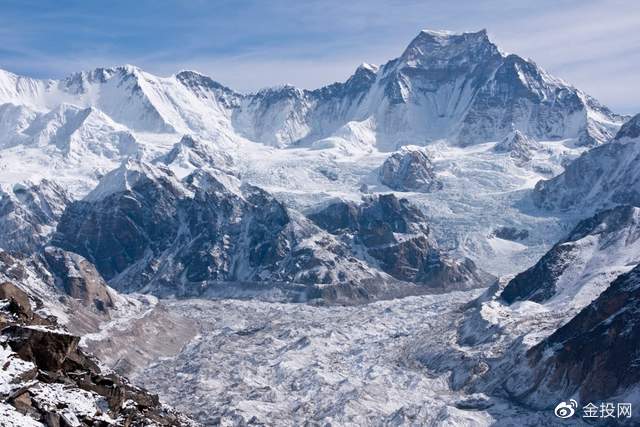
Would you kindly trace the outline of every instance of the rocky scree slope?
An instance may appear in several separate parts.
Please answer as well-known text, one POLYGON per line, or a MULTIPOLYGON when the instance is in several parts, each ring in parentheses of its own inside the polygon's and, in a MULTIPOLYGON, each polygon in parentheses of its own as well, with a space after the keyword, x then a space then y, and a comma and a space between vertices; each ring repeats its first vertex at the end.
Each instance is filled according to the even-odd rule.
POLYGON ((159 403, 158 397, 130 384, 126 379, 101 366, 99 362, 78 348, 80 338, 65 331, 57 324, 54 318, 43 318, 32 310, 29 295, 8 281, 0 284, 0 357, 3 367, 0 383, 0 391, 3 401, 0 405, 0 416, 5 422, 23 426, 91 426, 96 424, 110 426, 149 425, 174 426, 194 426, 197 425, 186 417, 159 403))

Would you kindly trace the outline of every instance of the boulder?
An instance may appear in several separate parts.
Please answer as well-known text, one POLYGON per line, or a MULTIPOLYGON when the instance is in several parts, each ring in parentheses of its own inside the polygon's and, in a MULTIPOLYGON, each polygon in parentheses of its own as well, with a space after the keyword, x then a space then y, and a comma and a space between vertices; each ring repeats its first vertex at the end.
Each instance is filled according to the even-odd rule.
POLYGON ((381 183, 394 190, 404 192, 409 191, 430 192, 442 189, 442 183, 438 180, 431 160, 423 150, 416 150, 406 149, 402 151, 393 154, 385 160, 379 171, 379 178, 381 183))
POLYGON ((49 267, 49 270, 55 275, 57 280, 67 295, 81 301, 87 305, 94 305, 97 310, 104 311, 114 306, 113 297, 109 291, 108 286, 93 264, 80 255, 55 247, 50 246, 45 248, 44 253, 44 257, 49 267))

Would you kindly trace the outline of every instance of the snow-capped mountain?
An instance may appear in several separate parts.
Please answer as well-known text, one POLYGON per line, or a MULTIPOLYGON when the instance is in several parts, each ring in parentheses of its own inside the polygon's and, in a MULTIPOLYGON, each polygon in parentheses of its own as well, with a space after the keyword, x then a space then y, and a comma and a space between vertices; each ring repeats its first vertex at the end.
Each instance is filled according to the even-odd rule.
MULTIPOLYGON (((279 288, 268 285, 281 283, 285 293, 301 294, 290 298, 367 299, 387 295, 419 292, 411 283, 424 284, 429 288, 467 288, 480 286, 487 280, 469 260, 459 263, 443 256, 429 237, 424 215, 406 200, 399 200, 392 194, 373 198, 360 208, 344 205, 355 210, 356 231, 345 225, 345 235, 358 231, 358 242, 366 247, 369 256, 359 255, 358 245, 350 245, 333 229, 326 233, 304 216, 287 208, 263 190, 229 179, 226 185, 201 168, 180 180, 168 168, 139 162, 127 162, 103 178, 98 186, 83 200, 72 203, 61 218, 53 244, 78 253, 92 261, 111 285, 122 291, 143 290, 161 295, 180 295, 225 294, 225 284, 237 283, 238 293, 244 283, 265 283, 262 287, 270 293, 279 288), (295 292, 295 284, 309 285, 295 292), (405 273, 417 268, 417 275, 405 273), (400 281, 408 282, 405 290, 400 281)), ((321 225, 332 211, 323 210, 310 218, 321 225)))
POLYGON ((55 229, 58 220, 71 200, 69 194, 55 182, 44 179, 37 184, 29 183, 18 183, 12 186, 0 186, 0 242, 0 248, 30 253, 39 248, 45 243, 55 229))
MULTIPOLYGON (((605 331, 629 361, 634 345, 618 328, 634 294, 615 284, 636 280, 630 270, 640 263, 640 215, 635 167, 640 136, 640 115, 630 119, 617 115, 581 91, 548 74, 530 60, 502 52, 483 31, 459 34, 424 30, 397 57, 380 66, 362 64, 347 80, 311 91, 285 85, 242 94, 192 70, 161 78, 131 65, 75 73, 61 80, 37 80, 0 71, 0 280, 0 318, 12 329, 3 340, 30 344, 32 336, 67 344, 65 356, 100 380, 102 374, 84 358, 85 348, 178 402, 206 422, 232 425, 304 422, 359 424, 434 424, 485 425, 526 416, 530 425, 544 425, 552 414, 545 412, 560 391, 595 390, 591 360, 609 357, 583 341, 581 330, 605 331), (81 343, 55 326, 50 316, 84 338, 81 343), (566 360, 581 362, 584 369, 574 376, 566 360), (41 324, 15 323, 35 312, 41 324), (559 385, 556 376, 570 372, 572 379, 559 385), (581 356, 565 343, 587 350, 581 356), (527 377, 541 387, 525 388, 527 377), (251 374, 238 376, 237 365, 251 374), (16 306, 15 299, 33 302, 16 306)), ((100 389, 86 395, 70 362, 57 372, 73 391, 58 393, 39 375, 29 392, 9 397, 0 407, 0 417, 35 405, 34 418, 67 416, 97 421, 100 389), (86 406, 51 410, 42 403, 55 391, 55 404, 74 395, 86 406)), ((25 383, 11 379, 41 365, 3 343, 0 358, 11 361, 11 375, 0 374, 0 385, 25 383)), ((149 413, 171 420, 183 420, 143 392, 132 391, 119 376, 113 382, 149 413)), ((114 418, 140 414, 118 400, 109 409, 114 418)), ((609 395, 638 382, 633 376, 606 391, 609 395)))
POLYGON ((580 308, 597 297, 615 277, 628 271, 640 262, 640 208, 629 206, 620 206, 609 210, 603 211, 588 219, 581 221, 567 237, 559 242, 531 268, 519 274, 509 282, 502 292, 501 297, 509 304, 526 300, 568 308, 576 306, 580 308))
POLYGON ((543 208, 565 210, 583 210, 589 212, 619 204, 630 204, 636 206, 640 205, 640 174, 637 167, 640 154, 640 115, 636 115, 622 126, 612 142, 590 150, 568 165, 565 172, 547 181, 537 183, 533 194, 535 203, 543 208))
MULTIPOLYGON (((266 89, 250 95, 240 94, 196 72, 184 71, 166 78, 158 77, 132 66, 99 69, 74 74, 60 81, 40 81, 3 72, 0 81, 0 103, 27 107, 36 111, 51 111, 68 102, 84 109, 91 107, 101 111, 113 120, 133 130, 160 133, 194 133, 216 139, 228 139, 238 135, 270 145, 283 146, 323 139, 332 135, 351 122, 368 122, 368 127, 376 133, 377 143, 390 147, 444 138, 455 139, 462 144, 501 139, 514 128, 536 139, 556 139, 577 138, 583 145, 607 141, 623 120, 585 94, 550 76, 536 65, 515 55, 505 55, 489 39, 486 32, 457 34, 422 30, 399 57, 379 67, 364 64, 346 81, 315 90, 303 90, 288 86, 266 89)), ((2 118, 19 123, 27 120, 26 113, 11 113, 2 118)))

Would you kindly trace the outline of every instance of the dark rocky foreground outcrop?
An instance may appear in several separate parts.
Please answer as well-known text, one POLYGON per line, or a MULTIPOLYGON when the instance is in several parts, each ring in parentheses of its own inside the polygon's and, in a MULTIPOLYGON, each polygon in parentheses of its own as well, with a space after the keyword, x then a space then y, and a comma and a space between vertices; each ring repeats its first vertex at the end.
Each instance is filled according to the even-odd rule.
POLYGON ((442 183, 438 180, 431 160, 423 150, 413 150, 407 149, 401 152, 395 153, 386 159, 380 168, 379 173, 380 182, 393 190, 406 192, 407 191, 430 192, 442 189, 442 183))
POLYGON ((160 403, 158 397, 130 384, 126 379, 101 366, 99 362, 78 347, 80 338, 70 334, 61 328, 54 318, 44 318, 32 311, 28 295, 11 282, 0 283, 0 357, 3 363, 0 375, 0 391, 2 400, 1 417, 5 425, 86 426, 144 426, 148 425, 167 426, 194 426, 194 422, 160 403))

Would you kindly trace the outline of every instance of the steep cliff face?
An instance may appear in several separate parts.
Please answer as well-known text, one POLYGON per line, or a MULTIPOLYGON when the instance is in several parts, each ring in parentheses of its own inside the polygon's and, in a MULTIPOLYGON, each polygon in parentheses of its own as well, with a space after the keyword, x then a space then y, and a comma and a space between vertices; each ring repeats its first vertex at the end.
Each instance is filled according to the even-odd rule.
POLYGON ((567 237, 558 243, 531 268, 519 274, 509 282, 501 294, 501 298, 508 303, 527 300, 542 303, 552 300, 559 304, 571 305, 571 300, 580 300, 580 304, 586 304, 599 295, 616 275, 626 272, 640 261, 640 209, 629 206, 622 206, 609 210, 603 211, 588 219, 581 221, 567 237))
POLYGON ((321 210, 310 215, 311 219, 322 228, 348 242, 354 252, 365 252, 384 271, 399 280, 417 283, 431 289, 441 290, 468 289, 485 285, 490 282, 491 277, 479 270, 471 260, 452 258, 438 248, 430 233, 427 219, 420 210, 405 199, 399 199, 392 194, 366 198, 360 205, 342 201, 333 203, 321 210))
POLYGON ((640 308, 640 267, 635 267, 630 271, 617 277, 603 293, 566 324, 527 352, 526 358, 533 371, 529 373, 532 386, 526 399, 550 400, 567 396, 578 396, 582 402, 602 401, 614 398, 627 402, 637 403, 637 396, 634 392, 640 382, 640 376, 635 366, 639 348, 640 328, 637 321, 640 308))
MULTIPOLYGON (((238 282, 281 282, 313 285, 341 283, 355 285, 360 280, 366 281, 380 276, 363 262, 349 256, 347 248, 328 233, 324 233, 304 217, 291 211, 263 190, 247 185, 227 186, 208 173, 198 170, 179 181, 169 170, 141 163, 128 163, 104 178, 102 182, 84 201, 74 202, 64 214, 53 243, 86 256, 113 286, 121 290, 143 290, 164 294, 199 295, 217 283, 238 282)), ((316 292, 312 285, 306 292, 316 292)))

